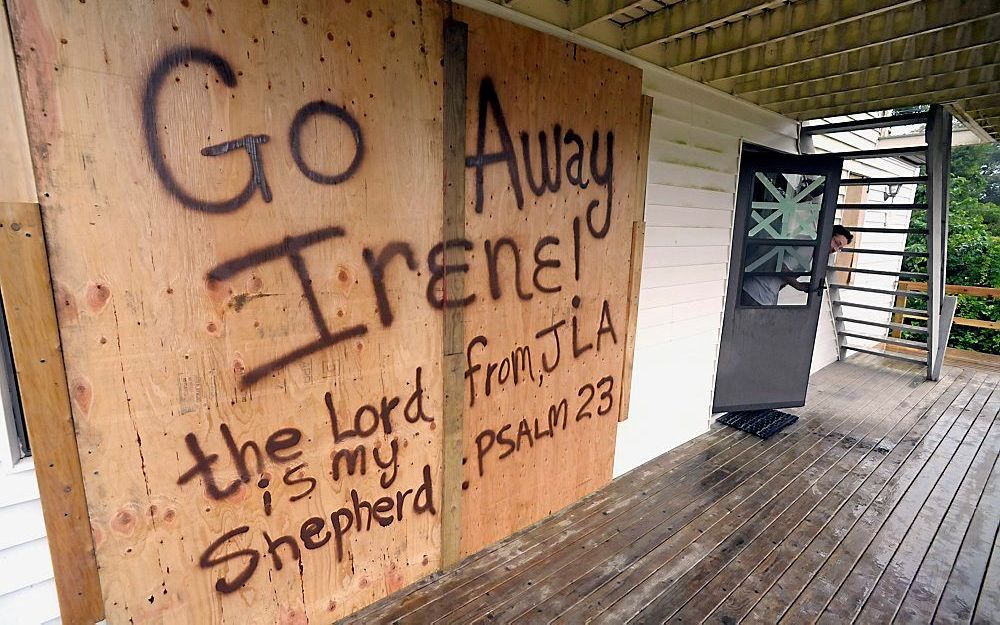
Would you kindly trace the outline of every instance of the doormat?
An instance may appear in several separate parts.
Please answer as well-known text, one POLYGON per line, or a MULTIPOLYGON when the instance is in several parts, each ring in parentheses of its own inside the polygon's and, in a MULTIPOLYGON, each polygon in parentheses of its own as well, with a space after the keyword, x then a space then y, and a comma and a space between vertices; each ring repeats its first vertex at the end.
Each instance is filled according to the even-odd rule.
POLYGON ((718 418, 717 422, 736 428, 754 435, 765 440, 798 420, 798 416, 776 410, 770 409, 768 410, 756 410, 729 412, 718 418))

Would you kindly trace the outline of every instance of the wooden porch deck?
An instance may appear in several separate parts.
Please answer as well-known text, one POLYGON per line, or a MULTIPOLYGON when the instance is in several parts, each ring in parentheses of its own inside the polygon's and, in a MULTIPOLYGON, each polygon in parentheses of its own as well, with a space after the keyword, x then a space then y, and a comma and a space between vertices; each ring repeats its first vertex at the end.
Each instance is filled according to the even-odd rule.
POLYGON ((627 474, 582 501, 464 561, 457 568, 422 581, 343 621, 349 623, 657 623, 668 622, 837 623, 1000 622, 1000 472, 999 373, 947 366, 939 383, 925 382, 922 369, 863 355, 829 366, 813 377, 807 407, 795 410, 801 420, 767 442, 721 426, 627 474))

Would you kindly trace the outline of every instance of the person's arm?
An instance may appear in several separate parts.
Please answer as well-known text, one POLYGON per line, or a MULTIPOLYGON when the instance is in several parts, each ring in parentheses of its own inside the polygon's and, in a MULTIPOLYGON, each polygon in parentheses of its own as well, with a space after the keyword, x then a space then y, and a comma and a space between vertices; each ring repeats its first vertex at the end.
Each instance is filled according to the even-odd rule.
POLYGON ((791 286, 797 290, 804 292, 809 292, 809 282, 800 282, 796 277, 792 276, 788 276, 783 278, 785 285, 791 286))
MULTIPOLYGON (((800 282, 796 276, 787 276, 782 278, 784 285, 792 286, 794 288, 802 292, 809 292, 809 282, 800 282)), ((786 263, 782 265, 785 271, 796 271, 790 267, 786 263)))

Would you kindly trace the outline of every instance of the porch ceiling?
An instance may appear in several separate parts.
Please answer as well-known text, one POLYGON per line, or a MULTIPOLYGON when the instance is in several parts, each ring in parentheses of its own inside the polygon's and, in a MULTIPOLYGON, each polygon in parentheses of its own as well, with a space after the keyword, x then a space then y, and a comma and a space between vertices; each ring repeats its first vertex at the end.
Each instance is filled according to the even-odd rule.
POLYGON ((1000 140, 1000 0, 491 0, 496 3, 661 66, 787 116, 801 120, 927 104, 951 104, 962 118, 974 121, 996 140, 1000 140))

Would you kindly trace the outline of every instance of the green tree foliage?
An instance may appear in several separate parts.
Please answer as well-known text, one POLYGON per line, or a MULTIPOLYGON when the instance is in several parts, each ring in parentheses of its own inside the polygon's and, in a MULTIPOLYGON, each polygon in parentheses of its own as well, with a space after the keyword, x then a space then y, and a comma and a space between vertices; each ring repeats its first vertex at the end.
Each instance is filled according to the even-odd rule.
MULTIPOLYGON (((955 147, 952 153, 949 192, 949 224, 947 278, 949 284, 1000 288, 1000 147, 996 144, 955 147)), ((1000 331, 958 326, 953 326, 949 346, 989 353, 1000 354, 1000 331)), ((1000 320, 1000 300, 966 296, 960 296, 956 317, 994 321, 1000 320)), ((903 271, 927 272, 926 258, 906 257, 903 264, 903 271)), ((926 252, 926 236, 912 234, 907 241, 907 251, 926 252)), ((926 229, 926 211, 914 211, 911 220, 911 228, 926 229)), ((925 309, 925 301, 907 302, 907 307, 925 309)), ((927 201, 921 187, 916 202, 927 201)))

